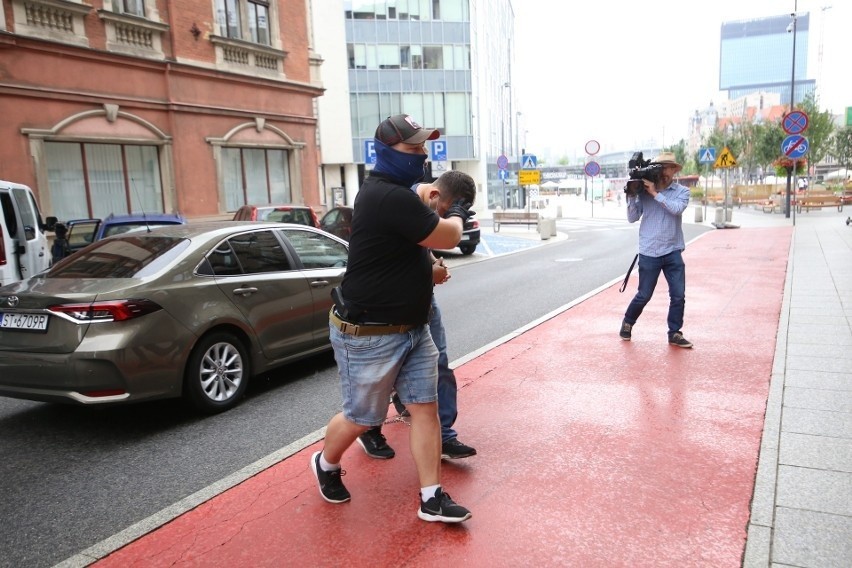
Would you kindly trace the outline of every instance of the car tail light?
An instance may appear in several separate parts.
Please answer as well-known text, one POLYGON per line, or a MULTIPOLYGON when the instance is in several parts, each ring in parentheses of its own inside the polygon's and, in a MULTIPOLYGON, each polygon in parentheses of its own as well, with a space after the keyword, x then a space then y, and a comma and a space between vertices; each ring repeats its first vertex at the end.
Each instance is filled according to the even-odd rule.
POLYGON ((95 302, 90 304, 62 304, 49 307, 49 311, 67 315, 80 322, 100 322, 123 321, 142 316, 163 309, 157 303, 147 300, 118 300, 112 301, 95 302))
POLYGON ((467 230, 479 228, 479 224, 478 220, 473 219, 468 221, 468 226, 464 228, 467 230))

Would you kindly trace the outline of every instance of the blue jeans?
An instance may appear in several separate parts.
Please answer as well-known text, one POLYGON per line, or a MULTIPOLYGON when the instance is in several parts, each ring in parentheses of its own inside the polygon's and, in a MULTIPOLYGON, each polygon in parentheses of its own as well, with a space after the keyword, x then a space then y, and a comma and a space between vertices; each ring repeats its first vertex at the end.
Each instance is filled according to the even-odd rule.
POLYGON ((636 323, 644 308, 651 299, 661 271, 664 275, 669 287, 670 302, 667 321, 669 337, 676 332, 681 331, 683 324, 685 300, 685 265, 682 258, 681 251, 674 251, 661 257, 652 257, 639 254, 638 265, 638 290, 625 312, 624 321, 632 325, 636 323))
POLYGON ((438 410, 442 434, 442 441, 444 442, 457 437, 457 433, 452 427, 457 417, 458 412, 457 403, 457 384, 454 372, 448 365, 447 345, 445 329, 442 322, 441 313, 434 295, 432 299, 432 313, 429 323, 429 327, 433 340, 438 351, 438 373, 437 390, 438 410))
POLYGON ((330 339, 338 367, 343 404, 343 415, 349 421, 358 425, 371 427, 381 425, 386 418, 391 391, 396 390, 402 402, 407 404, 436 402, 438 352, 425 324, 406 333, 357 337, 342 332, 330 324, 330 339))

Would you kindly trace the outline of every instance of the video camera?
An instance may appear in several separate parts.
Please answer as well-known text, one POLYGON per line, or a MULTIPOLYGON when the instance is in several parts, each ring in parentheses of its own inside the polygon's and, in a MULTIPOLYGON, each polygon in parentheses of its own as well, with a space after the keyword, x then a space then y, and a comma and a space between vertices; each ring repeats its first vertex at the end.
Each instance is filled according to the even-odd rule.
POLYGON ((651 160, 644 160, 642 152, 635 152, 632 156, 628 163, 629 169, 629 179, 624 188, 625 195, 634 196, 646 191, 642 180, 648 180, 655 184, 659 184, 661 174, 664 166, 660 164, 651 164, 651 160))

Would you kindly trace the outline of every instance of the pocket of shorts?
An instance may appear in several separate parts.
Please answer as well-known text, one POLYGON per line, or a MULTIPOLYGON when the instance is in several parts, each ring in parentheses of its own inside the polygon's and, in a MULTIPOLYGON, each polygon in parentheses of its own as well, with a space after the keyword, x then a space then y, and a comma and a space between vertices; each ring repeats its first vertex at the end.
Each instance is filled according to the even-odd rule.
POLYGON ((346 348, 357 351, 372 349, 382 344, 390 335, 355 336, 347 335, 345 340, 346 348))

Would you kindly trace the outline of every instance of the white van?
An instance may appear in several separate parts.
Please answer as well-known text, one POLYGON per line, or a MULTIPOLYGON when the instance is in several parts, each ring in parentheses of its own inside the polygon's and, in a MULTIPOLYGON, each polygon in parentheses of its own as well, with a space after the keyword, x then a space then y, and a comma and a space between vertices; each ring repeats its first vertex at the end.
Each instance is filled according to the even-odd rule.
MULTIPOLYGON (((0 286, 28 278, 50 267, 51 258, 48 241, 44 232, 49 229, 43 222, 32 190, 28 186, 0 180, 0 286)), ((55 223, 55 218, 48 218, 48 223, 55 223)))

